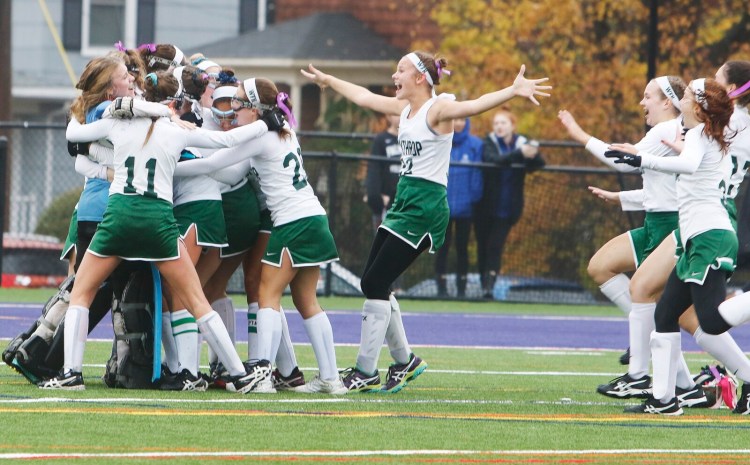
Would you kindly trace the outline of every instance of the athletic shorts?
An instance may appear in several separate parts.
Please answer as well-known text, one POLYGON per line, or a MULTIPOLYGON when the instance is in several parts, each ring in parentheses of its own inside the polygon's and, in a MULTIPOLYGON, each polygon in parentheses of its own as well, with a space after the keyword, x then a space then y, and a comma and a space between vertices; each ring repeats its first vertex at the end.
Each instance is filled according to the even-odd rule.
POLYGON ((704 232, 688 240, 684 248, 678 248, 678 260, 676 266, 677 275, 682 281, 703 284, 709 269, 722 270, 727 271, 730 277, 735 268, 738 248, 737 234, 733 231, 716 229, 704 232))
POLYGON ((260 211, 257 198, 249 183, 245 183, 241 188, 222 194, 222 201, 228 246, 221 249, 220 257, 224 258, 240 254, 250 249, 255 242, 260 228, 260 211))
POLYGON ((679 227, 679 218, 677 212, 647 212, 645 218, 644 224, 641 228, 633 229, 628 232, 636 268, 649 256, 672 231, 679 227))
POLYGON ((88 250, 100 257, 116 256, 128 260, 161 261, 179 258, 179 230, 173 214, 173 205, 165 200, 144 197, 140 195, 132 195, 112 194, 109 199, 102 222, 98 226, 88 250))
POLYGON ((317 266, 334 261, 339 259, 335 243, 329 227, 327 215, 319 215, 300 219, 273 228, 262 262, 277 267, 281 267, 282 254, 286 253, 290 256, 293 267, 317 266))
POLYGON ((270 210, 265 208, 260 214, 260 232, 263 232, 269 234, 273 231, 273 224, 270 210))
POLYGON ((70 251, 75 249, 76 247, 78 228, 77 212, 77 208, 72 212, 71 220, 63 249, 61 253, 60 260, 69 259, 68 255, 70 251))
POLYGON ((444 243, 446 229, 449 222, 450 217, 445 186, 419 178, 403 176, 399 179, 396 193, 392 207, 388 211, 380 227, 390 232, 416 249, 424 238, 428 237, 431 243, 429 253, 435 253, 444 243))
POLYGON ((228 246, 226 235, 226 228, 223 211, 222 202, 218 200, 198 200, 174 206, 174 215, 177 222, 181 237, 184 239, 192 226, 196 227, 197 244, 204 247, 224 247, 228 246))

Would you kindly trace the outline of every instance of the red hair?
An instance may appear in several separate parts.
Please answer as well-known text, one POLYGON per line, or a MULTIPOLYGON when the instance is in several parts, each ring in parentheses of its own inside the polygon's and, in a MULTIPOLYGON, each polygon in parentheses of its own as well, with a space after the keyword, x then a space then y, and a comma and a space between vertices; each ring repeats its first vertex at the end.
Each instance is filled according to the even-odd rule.
POLYGON ((734 104, 723 87, 718 82, 713 79, 705 79, 704 93, 705 99, 705 107, 698 102, 698 98, 696 95, 695 111, 697 119, 704 124, 703 134, 716 141, 720 146, 725 153, 733 136, 726 137, 725 130, 729 124, 730 119, 734 110, 734 104))

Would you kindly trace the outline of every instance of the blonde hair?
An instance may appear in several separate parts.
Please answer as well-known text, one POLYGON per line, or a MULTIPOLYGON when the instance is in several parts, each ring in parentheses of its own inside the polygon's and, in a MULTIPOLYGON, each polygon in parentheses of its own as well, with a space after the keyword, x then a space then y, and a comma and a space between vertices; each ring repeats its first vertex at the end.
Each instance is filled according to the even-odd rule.
POLYGON ((125 64, 121 57, 111 54, 105 56, 92 59, 86 66, 75 87, 83 92, 74 101, 71 106, 71 115, 81 123, 85 123, 86 116, 86 112, 93 107, 100 103, 112 99, 110 95, 113 75, 120 66, 125 64))

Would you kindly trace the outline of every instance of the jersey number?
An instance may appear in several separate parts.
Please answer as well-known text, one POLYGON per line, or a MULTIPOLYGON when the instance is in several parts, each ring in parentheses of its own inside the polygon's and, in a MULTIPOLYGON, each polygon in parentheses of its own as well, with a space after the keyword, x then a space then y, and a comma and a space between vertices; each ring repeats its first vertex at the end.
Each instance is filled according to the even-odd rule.
MULTIPOLYGON (((147 189, 142 195, 146 197, 157 198, 157 195, 154 189, 154 182, 156 167, 156 159, 151 158, 147 161, 145 165, 148 174, 147 179, 148 184, 147 189)), ((127 178, 124 190, 124 194, 133 194, 138 193, 133 185, 135 162, 135 157, 128 157, 125 161, 125 165, 127 169, 127 178)))
POLYGON ((413 166, 412 157, 403 157, 401 160, 401 170, 400 175, 408 175, 412 174, 412 170, 413 166))
POLYGON ((294 168, 293 187, 297 190, 301 189, 308 185, 307 179, 305 175, 299 172, 302 167, 301 149, 299 147, 296 154, 291 151, 285 158, 283 164, 284 168, 289 167, 290 163, 294 162, 294 168))
MULTIPOLYGON (((732 155, 731 159, 733 167, 731 174, 730 179, 734 177, 738 172, 739 168, 738 164, 738 160, 736 156, 732 155)), ((726 196, 731 198, 732 194, 732 190, 737 186, 731 183, 726 191, 726 196)), ((747 172, 748 168, 750 168, 750 161, 745 161, 745 162, 742 168, 743 173, 747 172)), ((724 189, 726 186, 723 180, 720 184, 720 188, 724 189)))

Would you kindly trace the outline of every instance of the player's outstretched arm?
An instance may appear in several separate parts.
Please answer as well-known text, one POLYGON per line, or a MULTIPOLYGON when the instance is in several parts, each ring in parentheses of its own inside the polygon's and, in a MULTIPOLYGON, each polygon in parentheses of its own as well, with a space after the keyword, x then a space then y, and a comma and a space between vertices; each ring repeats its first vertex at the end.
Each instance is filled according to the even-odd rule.
POLYGON ((476 99, 464 101, 446 101, 439 106, 437 120, 442 121, 470 117, 485 112, 502 104, 515 97, 524 97, 532 101, 535 105, 539 105, 538 97, 549 97, 552 86, 542 84, 548 81, 547 77, 536 79, 528 79, 524 76, 526 68, 522 65, 519 72, 512 85, 503 89, 483 95, 476 99))
POLYGON ((368 108, 381 113, 398 115, 405 106, 407 102, 400 102, 394 97, 388 97, 375 94, 363 87, 338 78, 332 75, 323 73, 310 63, 307 70, 301 69, 300 72, 306 77, 323 89, 329 87, 354 103, 362 107, 368 108))

